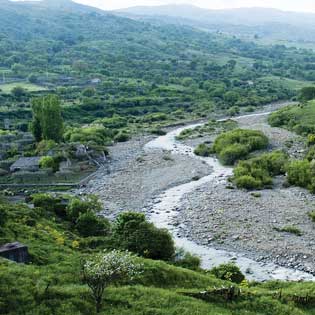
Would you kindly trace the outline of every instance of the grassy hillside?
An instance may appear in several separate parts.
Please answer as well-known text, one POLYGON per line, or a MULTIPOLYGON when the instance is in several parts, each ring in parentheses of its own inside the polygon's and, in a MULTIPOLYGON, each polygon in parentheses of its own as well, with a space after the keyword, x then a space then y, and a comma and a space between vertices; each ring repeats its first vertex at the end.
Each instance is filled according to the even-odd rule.
MULTIPOLYGON (((7 223, 1 229, 1 242, 18 240, 28 245, 32 263, 26 264, 18 264, 0 258, 0 314, 12 315, 23 314, 31 315, 40 314, 72 315, 77 314, 94 314, 94 307, 89 288, 81 281, 81 260, 91 256, 108 246, 107 238, 84 238, 71 229, 68 222, 44 208, 38 208, 32 209, 25 205, 9 205, 1 203, 1 212, 5 208, 8 214, 7 223)), ((301 283, 297 284, 289 283, 272 282, 264 284, 244 283, 242 287, 241 295, 228 302, 221 294, 219 288, 223 287, 227 288, 233 284, 226 281, 222 281, 203 271, 197 272, 173 266, 166 262, 137 258, 142 265, 142 273, 129 284, 122 283, 117 287, 110 287, 106 292, 104 298, 104 310, 100 314, 157 314, 161 315, 178 314, 211 314, 215 315, 222 314, 271 314, 275 315, 308 314, 314 314, 315 290, 314 284, 301 283), (208 290, 208 296, 203 296, 200 292, 208 290)))
POLYGON ((304 105, 300 105, 290 106, 282 109, 270 115, 269 119, 269 123, 273 126, 279 127, 283 127, 296 132, 299 134, 307 135, 310 134, 315 133, 315 101, 311 101, 304 105))

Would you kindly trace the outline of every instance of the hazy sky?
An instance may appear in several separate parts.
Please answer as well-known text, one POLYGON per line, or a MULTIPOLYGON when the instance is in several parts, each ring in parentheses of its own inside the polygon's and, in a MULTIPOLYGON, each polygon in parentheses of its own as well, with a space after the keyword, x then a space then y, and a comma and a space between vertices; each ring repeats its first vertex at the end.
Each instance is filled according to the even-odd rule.
POLYGON ((124 8, 132 6, 143 5, 158 5, 174 3, 182 3, 191 4, 205 8, 214 9, 228 8, 247 7, 252 7, 256 6, 263 7, 269 7, 281 9, 285 10, 296 11, 315 12, 315 0, 74 0, 77 2, 92 5, 100 8, 109 10, 114 9, 124 8))

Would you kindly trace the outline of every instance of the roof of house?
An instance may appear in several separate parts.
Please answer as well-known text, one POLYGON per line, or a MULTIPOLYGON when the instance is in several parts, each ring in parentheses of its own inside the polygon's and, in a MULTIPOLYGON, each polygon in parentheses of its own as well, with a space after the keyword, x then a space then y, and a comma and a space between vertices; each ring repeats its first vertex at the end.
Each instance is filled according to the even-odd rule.
POLYGON ((13 168, 22 168, 35 166, 39 166, 40 157, 21 157, 10 167, 13 168))
POLYGON ((27 246, 22 244, 18 242, 14 242, 12 243, 8 243, 0 247, 0 253, 2 253, 18 249, 23 248, 27 248, 27 246))

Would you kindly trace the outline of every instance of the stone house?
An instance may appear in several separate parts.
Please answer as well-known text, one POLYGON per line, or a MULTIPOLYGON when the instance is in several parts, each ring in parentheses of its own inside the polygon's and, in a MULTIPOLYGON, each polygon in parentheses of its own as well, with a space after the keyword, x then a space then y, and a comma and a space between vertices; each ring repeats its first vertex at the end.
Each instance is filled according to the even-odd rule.
POLYGON ((28 247, 18 242, 13 242, 15 243, 9 243, 4 245, 0 247, 0 257, 1 257, 14 261, 18 263, 24 263, 28 262, 29 256, 28 251, 28 247))
POLYGON ((10 171, 13 172, 21 171, 34 172, 38 171, 40 166, 39 164, 40 160, 40 157, 20 157, 15 163, 10 166, 10 171))

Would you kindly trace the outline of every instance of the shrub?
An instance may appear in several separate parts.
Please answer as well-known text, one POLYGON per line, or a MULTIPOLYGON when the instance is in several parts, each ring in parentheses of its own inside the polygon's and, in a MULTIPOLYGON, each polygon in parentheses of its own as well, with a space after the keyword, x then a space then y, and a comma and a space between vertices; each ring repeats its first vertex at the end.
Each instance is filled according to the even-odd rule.
POLYGON ((76 222, 80 215, 89 211, 95 212, 99 212, 102 208, 102 206, 100 202, 96 196, 92 195, 85 197, 85 199, 80 199, 76 197, 71 199, 66 209, 68 218, 74 223, 76 222))
POLYGON ((238 266, 233 263, 228 263, 226 264, 222 264, 210 270, 210 273, 214 275, 217 279, 225 280, 240 284, 245 278, 245 277, 241 272, 238 266))
POLYGON ((236 167, 233 172, 234 174, 233 179, 236 184, 238 188, 253 189, 260 189, 272 185, 272 177, 278 175, 285 174, 288 158, 287 154, 280 151, 275 151, 273 152, 264 154, 246 161, 240 161, 236 167))
POLYGON ((42 194, 36 194, 32 195, 31 199, 35 207, 37 207, 50 211, 54 211, 56 205, 59 201, 58 199, 49 194, 44 194, 44 193, 42 194))
POLYGON ((238 160, 246 157, 249 152, 248 153, 248 149, 245 145, 239 144, 233 144, 228 146, 219 153, 219 158, 221 162, 225 165, 232 165, 238 160))
POLYGON ((296 227, 292 226, 286 226, 281 228, 277 228, 275 227, 274 229, 279 232, 284 232, 294 234, 298 236, 302 236, 302 233, 300 229, 296 227))
POLYGON ((290 184, 306 188, 311 184, 310 161, 309 163, 306 159, 301 161, 293 161, 289 164, 287 172, 288 176, 288 180, 289 184, 290 184))
POLYGON ((309 211, 308 215, 310 219, 314 222, 315 222, 315 210, 310 212, 309 211))
POLYGON ((146 221, 143 214, 128 212, 119 215, 114 225, 113 232, 113 239, 119 248, 129 250, 142 256, 149 258, 156 259, 169 260, 173 258, 175 251, 174 243, 171 236, 167 230, 157 228, 152 224, 146 221))
POLYGON ((59 169, 59 161, 50 156, 44 156, 43 158, 42 156, 39 162, 41 168, 50 168, 55 172, 57 172, 59 169))
POLYGON ((108 220, 104 218, 100 217, 98 217, 95 213, 91 211, 88 211, 84 213, 80 213, 76 223, 76 228, 81 235, 85 237, 94 236, 103 236, 108 235, 108 234, 110 230, 110 224, 108 220))
POLYGON ((200 144, 195 148, 194 153, 195 154, 199 156, 206 157, 211 156, 209 155, 213 154, 213 149, 209 146, 204 143, 203 143, 201 144, 200 144))
POLYGON ((199 257, 191 254, 192 253, 187 252, 182 249, 178 249, 175 255, 175 260, 174 265, 177 266, 188 269, 197 271, 201 269, 200 268, 201 261, 199 257))
POLYGON ((0 228, 4 226, 7 221, 8 217, 8 215, 5 205, 0 205, 0 228))
POLYGON ((257 150, 266 148, 268 145, 268 139, 261 131, 249 130, 237 129, 223 133, 217 137, 214 143, 213 148, 214 152, 216 153, 223 164, 232 165, 238 160, 244 158, 251 152, 257 150))
POLYGON ((236 184, 238 188, 242 188, 250 190, 251 189, 261 189, 262 187, 262 182, 249 175, 242 175, 244 176, 237 177, 235 181, 236 184))
POLYGON ((120 131, 114 138, 115 141, 120 142, 125 142, 129 140, 130 139, 130 135, 126 132, 124 131, 120 131))
POLYGON ((152 134, 160 136, 166 135, 166 132, 164 130, 156 128, 150 130, 151 134, 152 134))

